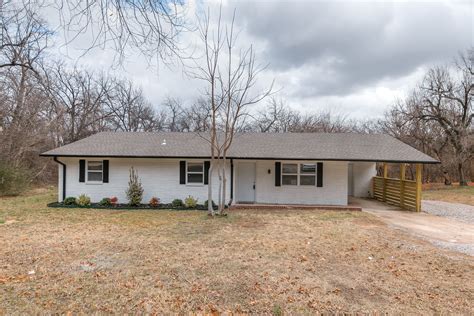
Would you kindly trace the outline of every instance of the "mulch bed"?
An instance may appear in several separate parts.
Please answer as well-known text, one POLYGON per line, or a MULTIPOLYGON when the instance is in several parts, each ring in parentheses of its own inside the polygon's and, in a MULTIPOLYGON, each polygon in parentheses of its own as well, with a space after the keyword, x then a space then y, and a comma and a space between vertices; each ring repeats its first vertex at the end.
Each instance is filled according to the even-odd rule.
MULTIPOLYGON (((151 210, 198 210, 207 211, 207 207, 203 205, 198 205, 194 208, 180 207, 175 207, 170 204, 161 204, 155 207, 153 207, 148 204, 141 204, 138 206, 131 206, 127 204, 120 203, 112 206, 105 206, 98 203, 92 203, 88 206, 70 205, 66 205, 60 202, 54 202, 46 204, 48 207, 55 208, 74 208, 97 209, 115 209, 138 210, 144 210, 142 209, 151 210)), ((218 209, 215 206, 214 209, 218 209)))

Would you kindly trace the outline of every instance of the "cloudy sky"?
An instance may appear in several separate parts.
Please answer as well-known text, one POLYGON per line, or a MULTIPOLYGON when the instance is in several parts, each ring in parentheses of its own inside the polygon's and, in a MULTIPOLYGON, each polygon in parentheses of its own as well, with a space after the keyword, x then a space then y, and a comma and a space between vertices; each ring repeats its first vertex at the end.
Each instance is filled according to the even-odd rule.
MULTIPOLYGON (((246 47, 251 44, 256 48, 258 62, 269 65, 258 81, 262 88, 274 81, 279 94, 292 108, 304 111, 328 110, 354 118, 374 118, 382 116, 387 107, 398 98, 403 98, 421 78, 426 69, 434 65, 449 63, 461 52, 474 45, 474 10, 472 1, 371 1, 302 1, 259 0, 255 1, 223 1, 223 20, 228 22, 236 9, 236 28, 240 31, 239 46, 246 47)), ((121 69, 110 69, 113 51, 96 49, 80 59, 79 63, 93 69, 104 69, 129 78, 141 86, 151 102, 158 107, 166 96, 181 98, 185 103, 191 103, 202 91, 202 83, 186 77, 180 66, 151 68, 139 54, 130 54, 121 69)), ((208 8, 217 14, 220 1, 191 1, 186 3, 186 13, 192 24, 200 13, 208 8)), ((62 47, 58 52, 74 60, 79 54, 80 43, 75 43, 66 49, 62 47)), ((198 33, 182 34, 181 41, 184 46, 191 47, 199 44, 198 33)))

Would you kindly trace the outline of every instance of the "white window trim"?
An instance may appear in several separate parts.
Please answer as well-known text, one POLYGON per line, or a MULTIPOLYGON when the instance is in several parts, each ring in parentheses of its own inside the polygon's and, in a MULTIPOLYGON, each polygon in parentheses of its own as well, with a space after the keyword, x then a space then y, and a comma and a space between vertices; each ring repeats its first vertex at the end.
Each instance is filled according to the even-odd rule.
POLYGON ((187 187, 188 186, 204 186, 204 180, 205 174, 204 176, 205 170, 205 165, 204 161, 186 161, 186 171, 185 178, 187 187), (188 163, 191 163, 202 164, 202 172, 188 172, 188 163), (202 174, 202 181, 201 183, 197 182, 188 182, 188 174, 202 174))
POLYGON ((284 161, 286 162, 281 161, 281 169, 280 180, 281 186, 292 187, 317 187, 317 162, 304 162, 284 161), (316 169, 314 175, 315 180, 315 184, 313 185, 301 185, 300 180, 300 176, 313 176, 313 174, 303 173, 301 173, 301 164, 314 164, 316 169), (283 176, 285 175, 296 175, 297 177, 297 183, 296 185, 286 184, 283 183, 283 176), (284 173, 283 170, 283 165, 286 164, 296 164, 297 166, 297 173, 284 173))
MULTIPOLYGON (((85 178, 86 176, 86 184, 93 184, 98 185, 103 184, 103 174, 104 170, 103 161, 99 160, 87 160, 86 163, 85 178), (100 162, 102 165, 102 169, 100 172, 102 176, 102 180, 98 181, 94 180, 89 180, 89 162, 100 162)), ((97 170, 93 170, 90 172, 94 172, 99 173, 99 171, 97 170)))

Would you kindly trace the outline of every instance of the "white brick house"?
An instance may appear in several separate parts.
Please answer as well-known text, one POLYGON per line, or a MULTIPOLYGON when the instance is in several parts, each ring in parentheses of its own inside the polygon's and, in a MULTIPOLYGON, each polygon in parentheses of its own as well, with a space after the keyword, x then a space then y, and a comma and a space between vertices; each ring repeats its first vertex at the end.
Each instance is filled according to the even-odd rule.
MULTIPOLYGON (((387 135, 296 133, 244 133, 236 136, 228 156, 226 169, 228 182, 227 203, 311 204, 316 205, 348 205, 348 196, 365 197, 371 195, 371 182, 376 173, 375 164, 381 162, 436 163, 436 160, 387 135)), ((144 188, 144 202, 156 195, 165 204, 176 198, 183 199, 190 195, 203 202, 207 199, 207 193, 210 146, 196 133, 149 133, 103 132, 47 152, 41 156, 51 156, 59 163, 58 196, 59 202, 68 196, 88 195, 94 203, 105 197, 116 196, 122 204, 126 202, 125 193, 128 183, 130 167, 136 169, 144 188)), ((218 182, 215 175, 212 181, 216 195, 218 182)))

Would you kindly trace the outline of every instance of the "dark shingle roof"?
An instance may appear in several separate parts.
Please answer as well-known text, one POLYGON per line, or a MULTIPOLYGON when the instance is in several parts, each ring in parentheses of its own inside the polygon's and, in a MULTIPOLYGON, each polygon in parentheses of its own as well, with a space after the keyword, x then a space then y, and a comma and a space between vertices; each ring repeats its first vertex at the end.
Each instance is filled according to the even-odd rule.
MULTIPOLYGON (((236 135, 228 154, 228 158, 267 159, 289 159, 368 161, 437 163, 438 161, 402 142, 388 135, 376 134, 328 133, 244 133, 236 135)), ((179 133, 113 132, 102 132, 67 145, 49 151, 42 154, 43 156, 106 157, 164 157, 208 158, 210 154, 209 144, 202 137, 195 133, 179 133)))

